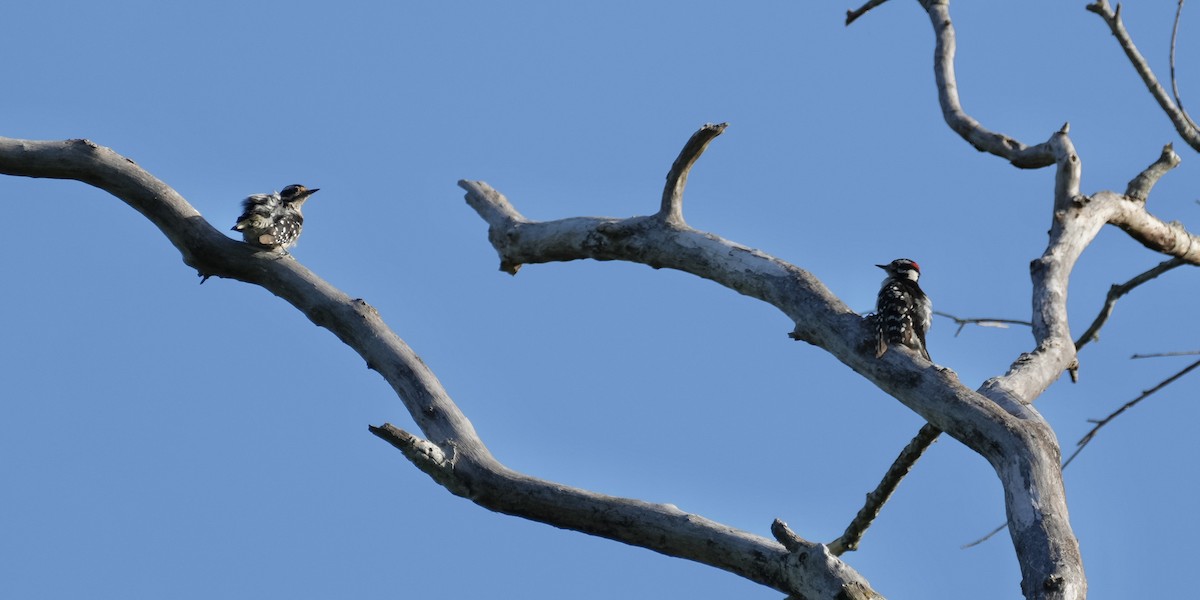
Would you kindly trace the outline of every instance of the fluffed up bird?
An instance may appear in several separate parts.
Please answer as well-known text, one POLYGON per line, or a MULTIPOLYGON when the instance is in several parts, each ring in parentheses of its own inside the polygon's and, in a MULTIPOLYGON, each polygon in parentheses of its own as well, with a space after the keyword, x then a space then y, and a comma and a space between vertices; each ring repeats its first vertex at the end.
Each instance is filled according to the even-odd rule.
POLYGON ((918 285, 920 266, 913 260, 902 258, 885 265, 875 265, 887 272, 878 295, 875 318, 877 350, 876 357, 883 357, 890 344, 900 344, 918 351, 927 360, 931 360, 926 347, 926 335, 932 322, 932 303, 918 285))
POLYGON ((287 255, 287 249, 295 245, 302 231, 304 218, 301 209, 306 200, 320 189, 307 189, 304 185, 288 185, 280 192, 251 195, 242 201, 243 213, 232 229, 241 232, 246 243, 263 248, 280 251, 287 255))

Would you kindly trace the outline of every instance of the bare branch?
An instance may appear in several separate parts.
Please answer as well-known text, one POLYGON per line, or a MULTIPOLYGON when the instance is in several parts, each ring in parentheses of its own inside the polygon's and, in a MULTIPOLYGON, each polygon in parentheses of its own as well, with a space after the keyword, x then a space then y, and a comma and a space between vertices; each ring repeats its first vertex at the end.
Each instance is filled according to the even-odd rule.
POLYGON ((997 527, 980 538, 961 546, 960 549, 967 549, 981 544, 1007 528, 1008 527, 1007 523, 997 526, 997 527))
POLYGON ((1168 271, 1186 263, 1178 258, 1171 258, 1121 284, 1113 284, 1108 291, 1105 303, 1100 312, 1089 327, 1078 339, 1075 343, 1077 350, 1092 341, 1096 340, 1099 331, 1109 318, 1115 306, 1117 300, 1137 287, 1151 280, 1168 271))
POLYGON ((1128 34, 1121 19, 1121 8, 1119 3, 1116 10, 1112 10, 1107 0, 1097 0, 1086 6, 1087 10, 1100 16, 1105 22, 1149 91, 1167 115, 1182 138, 1194 149, 1200 151, 1200 133, 1180 107, 1173 101, 1158 81, 1152 70, 1128 34))
MULTIPOLYGON (((1004 487, 1014 541, 1023 571, 1023 585, 1028 597, 1081 598, 1086 587, 1076 540, 1070 529, 1062 487, 1057 445, 1045 420, 1000 388, 983 390, 986 398, 963 387, 952 371, 931 367, 914 353, 901 351, 876 359, 870 347, 871 334, 861 317, 851 311, 811 274, 777 258, 687 226, 670 227, 654 217, 606 218, 570 218, 539 223, 510 218, 506 225, 493 220, 495 210, 480 211, 493 227, 490 237, 504 265, 585 259, 627 261, 688 272, 776 306, 794 322, 793 337, 821 347, 925 418, 989 460, 1004 487)), ((478 206, 503 197, 485 183, 461 181, 470 205, 478 206)))
POLYGON ((1018 168, 1040 168, 1055 164, 1056 154, 1048 142, 1030 147, 1008 136, 988 130, 964 111, 960 102, 954 67, 956 47, 955 31, 949 13, 948 0, 924 0, 920 3, 926 9, 935 32, 936 42, 934 57, 935 74, 939 100, 944 118, 950 128, 978 150, 1000 156, 1018 168))
POLYGON ((1176 49, 1179 27, 1184 0, 1178 0, 1174 23, 1172 33, 1170 49, 1170 77, 1174 99, 1182 115, 1193 130, 1197 129, 1197 125, 1192 119, 1184 107, 1179 91, 1176 75, 1175 61, 1176 49))
POLYGON ((790 529, 786 522, 779 519, 775 519, 770 526, 770 530, 775 538, 789 551, 797 551, 816 545, 804 539, 790 529))
POLYGON ((848 26, 856 20, 871 10, 885 3, 888 0, 869 0, 864 5, 854 10, 848 10, 845 22, 845 25, 848 26))
POLYGON ((1080 255, 1106 222, 1107 214, 1100 211, 1079 193, 1080 162, 1065 128, 1051 137, 1049 144, 1056 157, 1055 204, 1054 218, 1047 247, 1042 256, 1031 263, 1033 311, 1031 323, 1036 346, 1034 350, 1018 357, 1005 375, 989 379, 981 389, 993 397, 1006 397, 1018 402, 1029 403, 1042 394, 1075 360, 1074 344, 1070 334, 1066 301, 1070 274, 1080 255))
POLYGON ((1146 201, 1152 188, 1163 175, 1180 164, 1181 159, 1173 150, 1172 144, 1165 145, 1159 158, 1128 183, 1126 194, 1137 201, 1146 201))
POLYGON ((661 205, 658 216, 669 223, 680 225, 684 224, 682 208, 682 201, 684 190, 690 170, 711 141, 721 134, 727 127, 727 123, 715 124, 710 123, 705 125, 692 135, 673 164, 668 174, 661 205))
POLYGON ((972 324, 978 325, 984 327, 990 327, 1005 328, 1010 324, 1032 326, 1032 324, 1028 321, 994 318, 961 318, 951 314, 940 311, 933 311, 934 315, 941 316, 953 320, 958 326, 955 335, 956 338, 966 326, 972 324))
POLYGON ((1098 421, 1094 420, 1095 426, 1082 438, 1077 443, 1077 449, 1062 463, 1065 469, 1094 438, 1101 428, 1123 413, 1151 395, 1177 380, 1191 371, 1200 366, 1200 361, 1196 361, 1190 365, 1150 389, 1145 391, 1136 398, 1128 402, 1106 417, 1098 421))
POLYGON ((1168 352, 1144 354, 1135 354, 1130 357, 1132 359, 1142 359, 1149 358, 1168 357, 1181 356, 1200 355, 1200 350, 1188 351, 1168 352))
POLYGON ((1189 264, 1200 265, 1200 237, 1190 232, 1179 222, 1164 222, 1148 212, 1144 203, 1126 199, 1126 197, 1107 192, 1100 192, 1089 200, 1109 206, 1105 209, 1110 212, 1108 219, 1110 223, 1122 229, 1132 238, 1151 250, 1175 257, 1189 264))
MULTIPOLYGON (((792 553, 775 541, 728 527, 669 505, 607 496, 515 473, 498 462, 426 364, 385 324, 377 311, 361 299, 352 299, 302 266, 295 258, 257 249, 229 238, 211 226, 179 194, 123 156, 87 141, 39 142, 0 138, 0 174, 80 180, 109 191, 152 220, 182 253, 186 262, 206 275, 232 278, 259 285, 293 305, 316 324, 330 331, 355 351, 390 384, 426 438, 421 438, 387 424, 371 431, 401 450, 416 466, 450 491, 492 510, 616 540, 716 567, 780 591, 805 598, 833 598, 854 589, 853 599, 876 597, 864 579, 820 545, 792 553)), ((479 203, 479 214, 507 227, 524 219, 497 195, 479 203)), ((496 236, 507 239, 507 228, 496 236)))
POLYGON ((926 424, 900 453, 875 489, 867 495, 866 503, 839 538, 828 544, 831 553, 838 557, 848 551, 856 551, 862 537, 900 483, 923 454, 936 440, 941 433, 936 427, 926 424))

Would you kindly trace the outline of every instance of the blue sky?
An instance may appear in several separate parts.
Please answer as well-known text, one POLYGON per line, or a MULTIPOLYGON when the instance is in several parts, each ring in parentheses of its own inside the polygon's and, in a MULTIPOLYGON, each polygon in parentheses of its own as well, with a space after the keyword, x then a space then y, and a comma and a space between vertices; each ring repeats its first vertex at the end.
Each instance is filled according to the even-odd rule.
MULTIPOLYGON (((532 219, 649 214, 657 209, 663 178, 689 134, 705 122, 730 122, 691 173, 684 207, 689 224, 780 257, 813 272, 853 308, 870 311, 881 274, 873 265, 904 255, 920 261, 935 308, 966 316, 1029 317, 1029 261, 1041 253, 1050 219, 1052 171, 1021 171, 973 150, 942 122, 932 82, 932 28, 915 2, 890 2, 847 29, 841 24, 850 3, 554 2, 512 4, 469 2, 330 5, 311 3, 24 2, 4 9, 0 136, 37 139, 89 138, 129 157, 180 192, 217 227, 232 226, 241 197, 297 183, 318 187, 295 258, 349 294, 368 300, 434 370, 499 459, 517 470, 602 492, 664 502, 764 536, 777 516, 809 540, 834 540, 921 420, 816 348, 787 340, 791 324, 775 309, 689 275, 628 264, 584 262, 528 266, 514 278, 500 272, 482 221, 463 202, 457 179, 485 179, 532 219)), ((412 425, 392 391, 347 348, 269 292, 216 278, 202 286, 158 230, 115 198, 80 183, 2 177, 0 353, 0 596, 16 598, 321 598, 362 596, 779 598, 779 593, 700 565, 490 512, 448 494, 366 430, 368 424, 412 425)), ((1079 2, 955 3, 959 83, 965 109, 991 129, 1037 144, 1067 121, 1083 164, 1083 191, 1119 190, 1177 136, 1137 79, 1102 22, 1079 2)), ((1197 379, 1192 374, 1111 424, 1067 472, 1068 495, 1094 598, 1177 596, 1192 591, 1194 474, 1197 379)), ((941 440, 925 457, 848 560, 885 596, 901 598, 1016 598, 1020 574, 1006 535, 969 551, 958 548, 1004 520, 1000 487, 988 464, 952 440, 941 440)), ((1196 349, 1195 272, 1176 270, 1122 300, 1100 339, 1081 354, 1082 381, 1057 383, 1036 404, 1068 447, 1102 416, 1187 364, 1190 358, 1129 361, 1131 353, 1196 349)), ((1083 255, 1069 291, 1074 332, 1090 324, 1108 289, 1163 260, 1110 229, 1083 255)), ((1028 329, 968 329, 955 338, 951 322, 938 320, 928 342, 934 359, 976 386, 1033 346, 1028 329)), ((1196 228, 1200 159, 1179 142, 1183 164, 1154 188, 1151 211, 1196 228)), ((1127 8, 1125 22, 1156 69, 1165 74, 1173 6, 1127 8)), ((1178 65, 1185 99, 1200 95, 1199 41, 1185 13, 1178 65)))

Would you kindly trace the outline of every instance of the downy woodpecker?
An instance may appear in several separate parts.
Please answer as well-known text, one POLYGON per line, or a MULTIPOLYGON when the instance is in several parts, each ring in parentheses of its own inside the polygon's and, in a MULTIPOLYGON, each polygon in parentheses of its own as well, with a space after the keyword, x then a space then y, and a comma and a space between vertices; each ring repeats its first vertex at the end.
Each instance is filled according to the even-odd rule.
POLYGON ((877 345, 876 357, 884 356, 890 344, 900 344, 918 351, 927 360, 931 360, 926 347, 926 334, 932 323, 932 303, 918 285, 920 267, 914 260, 900 258, 886 265, 875 265, 887 272, 878 295, 875 318, 877 345))
POLYGON ((243 200, 243 213, 232 229, 242 233, 245 242, 258 247, 281 251, 286 255, 287 249, 295 245, 302 231, 304 219, 301 210, 303 203, 319 189, 308 189, 301 185, 289 185, 280 192, 252 195, 243 200))

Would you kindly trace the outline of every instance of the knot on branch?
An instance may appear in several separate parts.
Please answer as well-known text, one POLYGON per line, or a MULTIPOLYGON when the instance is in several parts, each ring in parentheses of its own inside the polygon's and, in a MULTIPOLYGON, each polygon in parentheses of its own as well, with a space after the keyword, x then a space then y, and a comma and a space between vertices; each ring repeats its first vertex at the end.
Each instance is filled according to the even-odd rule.
MULTIPOLYGON (((775 519, 771 526, 772 535, 789 551, 784 560, 785 564, 784 575, 789 581, 789 588, 793 590, 828 590, 834 581, 840 579, 842 583, 837 598, 847 600, 873 600, 883 598, 862 579, 855 574, 822 544, 810 542, 799 537, 781 520, 775 519)), ((806 597, 793 594, 790 598, 806 597)))

